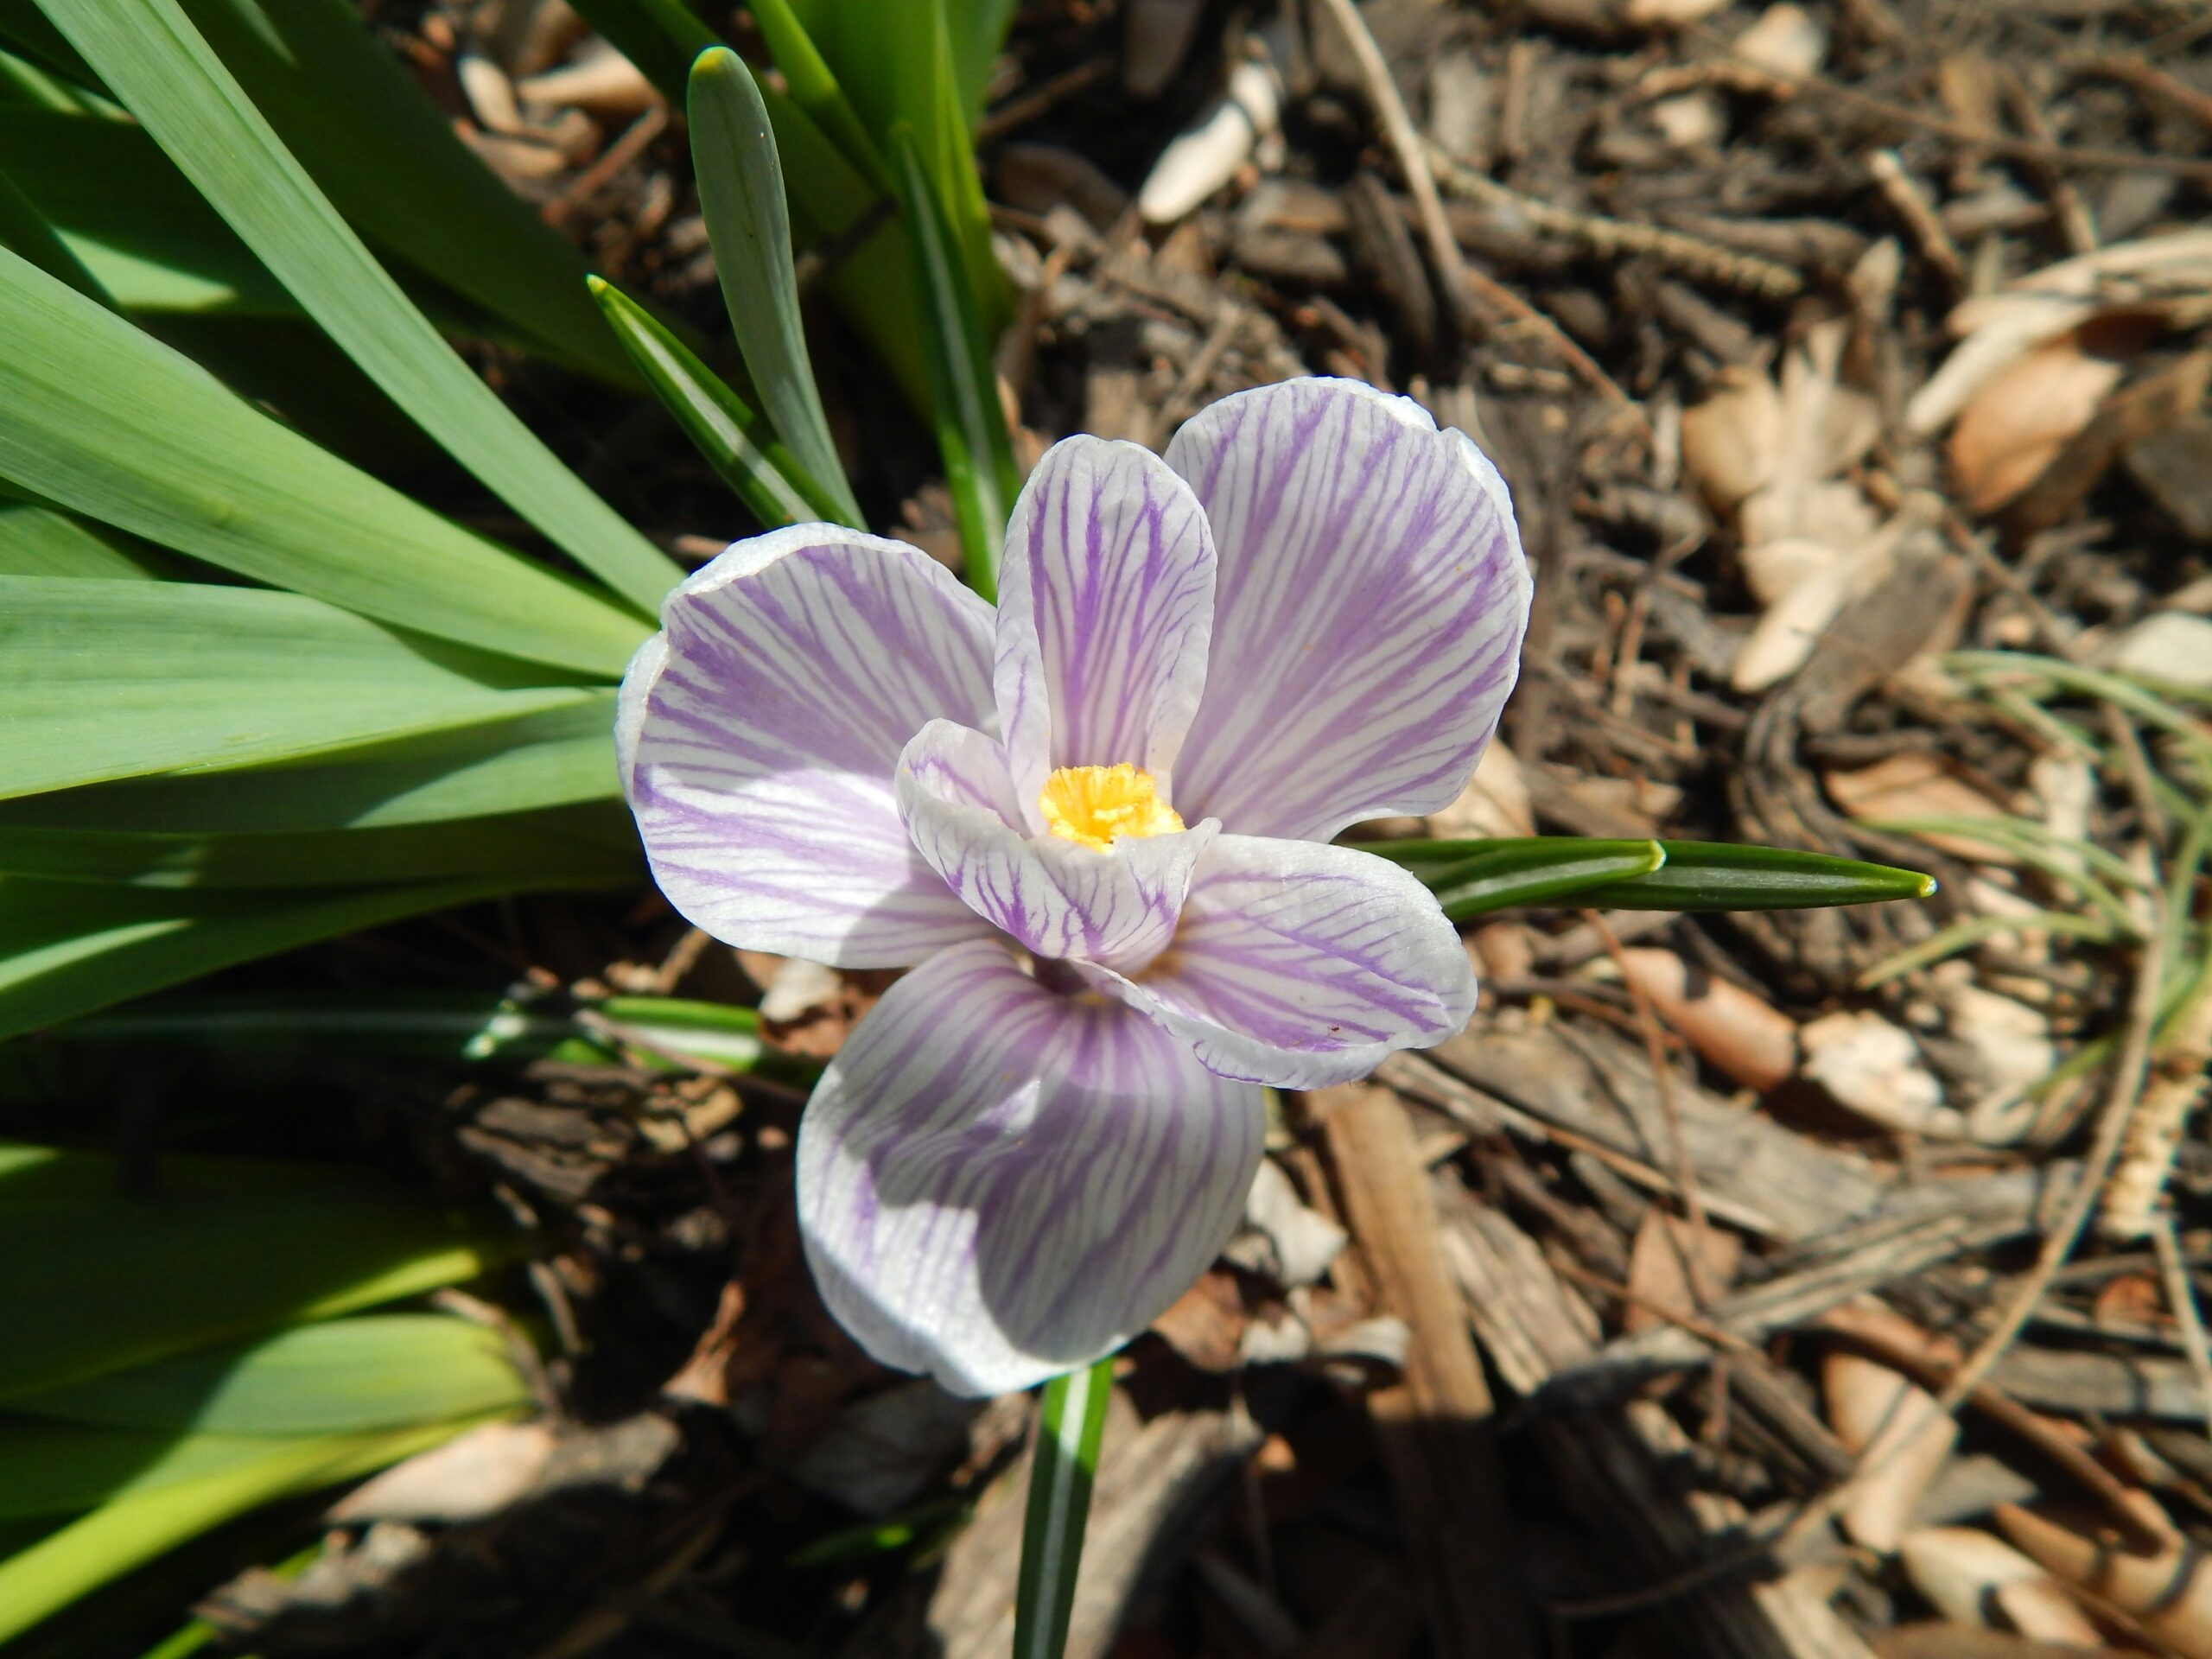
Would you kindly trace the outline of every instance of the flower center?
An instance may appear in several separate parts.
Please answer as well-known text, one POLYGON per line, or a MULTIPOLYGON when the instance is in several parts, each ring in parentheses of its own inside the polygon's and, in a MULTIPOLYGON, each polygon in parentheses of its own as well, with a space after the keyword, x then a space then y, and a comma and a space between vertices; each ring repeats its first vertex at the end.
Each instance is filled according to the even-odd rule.
POLYGON ((1051 835, 1103 851, 1122 836, 1150 836, 1185 829, 1183 820, 1160 795, 1150 774, 1125 762, 1109 766, 1091 766, 1058 768, 1051 773, 1040 794, 1039 806, 1051 835))

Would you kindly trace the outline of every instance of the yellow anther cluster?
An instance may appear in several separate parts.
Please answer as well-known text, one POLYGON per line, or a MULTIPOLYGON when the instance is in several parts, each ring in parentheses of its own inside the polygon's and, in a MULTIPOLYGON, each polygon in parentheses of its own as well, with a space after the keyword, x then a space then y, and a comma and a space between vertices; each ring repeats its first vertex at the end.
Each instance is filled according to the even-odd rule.
POLYGON ((1126 762, 1109 766, 1091 766, 1058 768, 1051 773, 1040 794, 1040 810, 1051 835, 1103 851, 1122 836, 1149 836, 1185 829, 1184 821, 1160 795, 1150 774, 1126 762))

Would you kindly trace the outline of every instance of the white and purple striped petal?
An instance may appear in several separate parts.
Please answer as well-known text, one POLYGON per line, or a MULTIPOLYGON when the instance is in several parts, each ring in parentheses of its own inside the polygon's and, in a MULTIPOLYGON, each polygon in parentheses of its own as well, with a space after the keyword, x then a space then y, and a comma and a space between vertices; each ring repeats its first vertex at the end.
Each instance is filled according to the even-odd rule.
POLYGON ((1134 970, 1154 958, 1171 940, 1195 866, 1219 828, 1209 821, 1182 831, 1118 840, 1105 852, 1051 836, 1031 836, 1021 822, 1020 804, 1001 746, 982 733, 945 721, 925 727, 907 746, 898 766, 897 799, 913 846, 947 886, 979 916, 1041 958, 1076 960, 1134 970))
POLYGON ((1004 547, 995 645, 995 680, 1000 722, 1026 823, 1041 830, 1036 800, 1050 771, 1060 767, 1128 763, 1151 773, 1166 797, 1176 757, 1205 682, 1216 557, 1204 513, 1187 486, 1155 455, 1134 444, 1078 435, 1053 446, 1030 475, 1014 506, 1004 547))
POLYGON ((893 775, 903 747, 929 720, 988 721, 991 609, 913 546, 823 524, 805 524, 741 542, 688 579, 664 603, 663 632, 638 652, 624 681, 617 716, 618 765, 658 884, 680 913, 724 943, 844 967, 903 967, 988 929, 912 848, 896 807, 893 775))
POLYGON ((1357 849, 1304 842, 1224 835, 1210 847, 1190 887, 1173 947, 1147 969, 1131 976, 1090 968, 1085 974, 1187 1040, 1205 1066, 1224 1076, 1280 1087, 1310 1088, 1358 1078, 1392 1050, 1435 1044, 1459 1030, 1474 1010, 1477 983, 1464 944, 1427 889, 1400 867, 1357 849))
POLYGON ((1098 1358, 1148 1325, 1214 1257, 1236 1223, 1261 1154, 1262 1091, 1204 1071, 1185 1046, 1146 1017, 1111 1000, 1055 995, 1023 973, 996 943, 955 946, 899 980, 849 1037, 807 1106, 798 1140, 799 1217, 809 1262, 830 1312, 880 1363, 930 1374, 951 1392, 978 1396, 1016 1390, 1098 1358))
POLYGON ((1461 434, 1440 430, 1419 405, 1346 380, 1301 379, 1235 395, 1213 404, 1181 427, 1166 455, 1205 505, 1217 553, 1217 596, 1206 692, 1185 738, 1176 772, 1176 806, 1186 816, 1217 816, 1235 833, 1324 841, 1363 817, 1432 812, 1456 798, 1487 744, 1516 676, 1531 588, 1506 488, 1493 465, 1461 434))

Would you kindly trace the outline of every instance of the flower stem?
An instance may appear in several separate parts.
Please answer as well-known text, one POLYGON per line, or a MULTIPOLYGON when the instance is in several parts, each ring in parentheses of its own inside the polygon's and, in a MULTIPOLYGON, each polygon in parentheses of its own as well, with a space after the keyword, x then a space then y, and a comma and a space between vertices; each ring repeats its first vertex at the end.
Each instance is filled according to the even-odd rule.
POLYGON ((1027 1497, 1017 1595, 1014 1648, 1014 1659, 1060 1659, 1065 1643, 1112 1376, 1111 1357, 1045 1383, 1027 1497))

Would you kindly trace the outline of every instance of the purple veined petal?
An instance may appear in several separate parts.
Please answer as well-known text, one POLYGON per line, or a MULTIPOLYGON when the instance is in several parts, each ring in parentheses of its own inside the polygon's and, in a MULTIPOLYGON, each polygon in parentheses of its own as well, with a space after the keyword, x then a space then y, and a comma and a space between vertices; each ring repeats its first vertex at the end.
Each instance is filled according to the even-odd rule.
POLYGON ((1364 817, 1432 812, 1456 798, 1488 743, 1516 677, 1531 588, 1506 487, 1494 466, 1461 434, 1440 431, 1419 405, 1350 381, 1314 378, 1240 393, 1211 405, 1180 428, 1166 455, 1205 505, 1217 549, 1217 599, 1206 692, 1185 741, 1175 778, 1178 810, 1218 817, 1233 833, 1325 840, 1364 817))
POLYGON ((738 543, 676 588, 663 606, 663 630, 632 658, 617 704, 617 763, 655 876, 664 895, 689 919, 725 943, 848 967, 905 967, 986 928, 913 850, 897 811, 893 775, 904 745, 931 718, 988 719, 990 608, 913 546, 825 524, 803 524, 738 543))
POLYGON ((942 720, 925 728, 906 748, 897 772, 897 798, 913 845, 926 862, 974 912, 1040 957, 1072 959, 1134 969, 1151 961, 1173 938, 1193 869, 1220 827, 1211 820, 1179 832, 1118 840, 1106 852, 1051 836, 1031 836, 1022 824, 1018 800, 1001 746, 982 733, 942 720))
POLYGON ((1475 1008, 1477 983, 1463 943, 1428 891, 1403 868, 1357 849, 1305 842, 1224 835, 1213 842, 1192 880, 1173 947, 1135 977, 1086 968, 1086 976, 1155 1018, 1191 1044, 1202 1063, 1225 1076, 1280 1087, 1312 1088, 1358 1078, 1393 1050, 1434 1044, 1460 1030, 1475 1008))
POLYGON ((1166 793, 1179 747, 1205 685, 1216 559, 1205 515, 1188 487, 1159 457, 1135 444, 1078 435, 1056 444, 1033 471, 1013 509, 1000 575, 995 675, 1000 722, 1024 820, 1033 830, 1044 829, 1035 804, 1049 772, 1054 768, 1127 763, 1148 772, 1166 793))
POLYGON ((1164 1311, 1213 1259, 1236 1224, 1259 1160, 1263 1130, 1262 1091, 1209 1073, 1161 1027, 1112 999, 1053 995, 1019 969, 1001 944, 984 941, 950 948, 896 982, 849 1038, 804 1110, 798 1147, 799 1217, 810 1265, 829 1309, 875 1359, 896 1368, 928 1372, 951 1392, 978 1396, 1020 1389, 1109 1353, 1164 1311))

